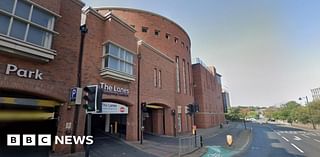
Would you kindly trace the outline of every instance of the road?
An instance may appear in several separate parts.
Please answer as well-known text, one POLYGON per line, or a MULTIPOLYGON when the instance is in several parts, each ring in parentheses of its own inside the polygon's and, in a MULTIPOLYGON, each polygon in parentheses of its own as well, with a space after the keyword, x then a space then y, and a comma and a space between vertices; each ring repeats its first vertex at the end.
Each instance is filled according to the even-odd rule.
POLYGON ((245 152, 237 156, 256 157, 256 156, 263 157, 293 157, 291 156, 298 157, 320 157, 320 132, 312 131, 307 131, 300 129, 293 128, 281 125, 273 124, 248 123, 248 127, 252 128, 252 139, 251 143, 246 152, 245 152))

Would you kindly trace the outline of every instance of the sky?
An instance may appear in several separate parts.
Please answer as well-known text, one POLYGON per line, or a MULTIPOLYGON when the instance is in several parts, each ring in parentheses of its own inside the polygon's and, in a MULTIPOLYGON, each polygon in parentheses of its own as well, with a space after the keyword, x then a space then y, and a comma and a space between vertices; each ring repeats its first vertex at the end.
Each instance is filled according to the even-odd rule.
POLYGON ((316 0, 196 0, 152 0, 83 0, 87 5, 92 7, 111 6, 127 7, 141 9, 153 12, 169 18, 177 23, 185 29, 191 38, 191 49, 192 57, 199 57, 208 65, 214 65, 219 73, 222 74, 223 88, 230 92, 231 106, 266 106, 279 105, 288 101, 293 100, 303 104, 305 100, 299 101, 298 97, 308 96, 312 101, 310 89, 320 87, 320 1, 316 0))

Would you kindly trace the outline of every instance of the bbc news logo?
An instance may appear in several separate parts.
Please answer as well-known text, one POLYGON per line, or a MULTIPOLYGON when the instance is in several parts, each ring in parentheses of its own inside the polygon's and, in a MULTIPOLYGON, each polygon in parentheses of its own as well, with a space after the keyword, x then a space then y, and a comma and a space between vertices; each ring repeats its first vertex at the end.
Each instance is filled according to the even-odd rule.
MULTIPOLYGON (((21 146, 21 142, 22 142, 22 146, 51 146, 52 142, 51 143, 52 137, 50 134, 37 134, 39 135, 33 134, 22 134, 22 136, 19 134, 8 134, 7 137, 7 146, 21 146)), ((54 136, 54 144, 64 144, 68 145, 75 144, 85 144, 89 145, 93 144, 93 136, 54 136)))

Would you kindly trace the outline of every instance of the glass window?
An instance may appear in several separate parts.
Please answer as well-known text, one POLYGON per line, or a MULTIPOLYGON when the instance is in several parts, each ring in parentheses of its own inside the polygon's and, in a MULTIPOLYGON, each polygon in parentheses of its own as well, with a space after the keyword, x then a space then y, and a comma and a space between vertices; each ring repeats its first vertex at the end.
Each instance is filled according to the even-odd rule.
POLYGON ((153 73, 154 77, 153 75, 154 83, 154 87, 157 87, 157 70, 158 69, 154 68, 153 73))
POLYGON ((125 50, 121 49, 120 50, 120 58, 123 60, 125 60, 125 50))
POLYGON ((0 9, 1 9, 8 12, 12 13, 14 2, 14 0, 0 0, 0 9))
POLYGON ((125 73, 132 75, 133 75, 133 68, 131 64, 127 63, 126 64, 126 68, 125 73))
POLYGON ((13 20, 12 26, 10 34, 10 36, 23 40, 24 40, 24 38, 26 30, 27 24, 24 23, 17 20, 13 20))
POLYGON ((142 32, 147 32, 148 31, 148 27, 142 27, 142 32))
POLYGON ((179 58, 177 55, 176 60, 176 83, 177 93, 180 93, 180 81, 179 66, 179 58))
POLYGON ((46 32, 36 28, 37 27, 31 26, 30 25, 28 34, 27 39, 27 41, 33 43, 37 45, 43 46, 45 42, 46 34, 46 32))
POLYGON ((106 54, 104 58, 105 61, 104 68, 108 68, 124 73, 131 75, 133 75, 133 54, 132 54, 124 49, 121 48, 111 43, 108 43, 106 46, 106 50, 107 50, 106 54))
POLYGON ((109 49, 108 53, 113 56, 118 57, 119 55, 118 56, 119 52, 119 48, 112 44, 109 45, 109 49))
POLYGON ((51 16, 43 11, 37 8, 34 8, 33 11, 31 19, 31 21, 42 26, 47 27, 49 26, 50 21, 52 17, 53 16, 51 16))
POLYGON ((0 0, 0 9, 5 11, 10 12, 10 15, 4 15, 0 13, 0 22, 1 24, 0 33, 5 35, 9 34, 9 36, 40 46, 50 49, 51 47, 53 26, 54 24, 54 16, 44 10, 41 9, 24 0, 0 0), (29 18, 31 11, 32 13, 31 19, 29 18), (16 17, 20 17, 26 20, 21 20, 21 19, 16 17), (45 28, 37 26, 38 25, 44 26, 45 28), (12 12, 13 8, 15 8, 15 12, 12 12), (25 38, 26 34, 28 36, 25 38), (8 33, 8 29, 10 32, 8 33), (12 24, 9 23, 12 22, 12 24))
POLYGON ((10 21, 10 17, 0 14, 0 24, 1 22, 0 32, 1 34, 5 34, 6 36, 7 33, 10 21))
POLYGON ((118 60, 112 57, 109 57, 108 60, 108 67, 112 69, 116 69, 114 70, 119 69, 118 62, 118 60))
POLYGON ((23 1, 19 0, 17 3, 17 5, 15 11, 15 15, 16 15, 25 19, 28 19, 29 17, 29 16, 31 5, 26 3, 23 1))
POLYGON ((161 74, 161 70, 159 70, 158 75, 158 86, 160 89, 162 85, 161 74))
POLYGON ((132 63, 133 63, 133 55, 129 53, 127 53, 126 57, 126 61, 132 63))

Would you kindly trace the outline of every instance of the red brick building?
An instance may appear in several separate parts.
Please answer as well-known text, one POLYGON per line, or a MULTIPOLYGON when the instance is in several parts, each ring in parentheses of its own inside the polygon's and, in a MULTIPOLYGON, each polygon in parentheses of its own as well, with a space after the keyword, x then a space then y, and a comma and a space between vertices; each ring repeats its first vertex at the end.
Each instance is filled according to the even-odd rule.
POLYGON ((193 63, 192 68, 194 83, 195 103, 199 105, 199 111, 195 115, 195 123, 198 127, 203 128, 207 128, 219 125, 219 124, 224 122, 225 120, 223 104, 222 96, 221 75, 217 73, 215 67, 211 66, 212 67, 208 67, 198 58, 195 59, 197 60, 193 63))
MULTIPOLYGON (((27 0, 1 0, 0 5, 0 20, 1 24, 0 33, 0 130, 8 130, 1 134, 12 133, 48 133, 59 136, 72 135, 84 135, 86 114, 83 108, 70 103, 69 97, 71 88, 77 86, 77 74, 81 35, 79 29, 80 23, 85 24, 88 29, 84 39, 83 59, 81 81, 82 87, 89 85, 98 85, 103 88, 103 100, 102 113, 92 115, 92 128, 94 136, 100 132, 116 135, 127 140, 140 140, 142 127, 146 133, 172 136, 182 133, 191 131, 193 123, 192 117, 186 113, 188 104, 196 102, 209 101, 208 94, 205 99, 201 97, 201 92, 205 92, 205 89, 194 88, 194 83, 198 83, 199 79, 193 69, 201 74, 200 82, 202 82, 203 69, 197 70, 196 65, 191 64, 191 42, 190 38, 184 29, 173 21, 160 15, 142 10, 123 8, 86 8, 82 10, 84 4, 77 0, 27 0), (146 103, 146 110, 142 113, 141 108, 142 103, 146 103)), ((83 150, 82 145, 55 145, 50 149, 57 153, 67 153, 83 150)), ((205 124, 198 124, 204 126, 214 126, 217 117, 220 117, 219 123, 223 121, 223 116, 201 116, 202 106, 200 112, 196 115, 196 119, 204 119, 205 124)), ((215 104, 219 104, 219 88, 221 93, 221 86, 216 85, 212 91, 218 100, 215 104)), ((220 108, 213 110, 219 112, 220 108)), ((206 109, 202 111, 213 111, 206 109)))
MULTIPOLYGON (((79 55, 80 39, 79 25, 81 18, 81 8, 85 5, 77 0, 33 0, 29 1, 19 0, 1 0, 0 5, 0 19, 1 23, 0 34, 0 121, 1 139, 5 139, 4 134, 9 133, 17 133, 21 134, 26 133, 50 133, 53 135, 70 135, 73 127, 74 107, 68 103, 70 88, 76 86, 77 74, 77 59, 79 55)), ((71 145, 62 145, 51 148, 62 153, 69 153, 71 145)))
POLYGON ((124 8, 96 8, 98 9, 87 8, 84 12, 87 27, 89 31, 85 39, 84 74, 83 84, 98 84, 102 83, 123 88, 128 89, 129 94, 125 96, 121 95, 110 95, 106 93, 103 96, 104 103, 128 107, 128 113, 124 114, 106 112, 102 115, 96 116, 93 120, 94 125, 92 130, 99 129, 109 133, 118 134, 122 137, 128 140, 136 140, 140 139, 140 128, 144 126, 144 132, 159 135, 174 135, 191 130, 192 121, 190 116, 185 113, 185 106, 193 102, 192 89, 190 85, 192 81, 190 51, 190 39, 186 32, 178 25, 172 21, 160 15, 146 11, 124 8), (140 110, 142 101, 146 103, 147 111, 144 113, 140 110), (127 60, 126 55, 130 55, 131 61, 127 60))

